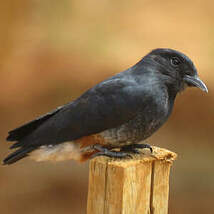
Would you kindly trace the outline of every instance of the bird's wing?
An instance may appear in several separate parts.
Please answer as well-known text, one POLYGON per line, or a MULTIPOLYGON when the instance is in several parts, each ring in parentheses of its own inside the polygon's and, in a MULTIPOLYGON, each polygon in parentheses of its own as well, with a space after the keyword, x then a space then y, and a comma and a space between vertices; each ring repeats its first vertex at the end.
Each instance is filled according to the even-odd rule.
MULTIPOLYGON (((17 142, 15 147, 26 145, 33 146, 41 145, 58 144, 62 142, 74 140, 87 135, 98 133, 104 130, 116 127, 128 121, 134 117, 142 106, 146 103, 142 88, 133 80, 115 79, 111 79, 101 83, 89 90, 78 99, 55 112, 35 128, 27 137, 23 139, 23 142, 17 142)), ((24 130, 22 130, 23 134, 24 130)))
POLYGON ((25 157, 34 150, 43 145, 56 145, 68 141, 72 141, 85 136, 98 133, 107 129, 113 128, 125 123, 135 117, 138 112, 143 109, 150 98, 146 92, 145 94, 145 88, 137 84, 134 80, 116 79, 110 79, 99 84, 88 91, 76 100, 58 109, 24 125, 21 127, 9 132, 8 140, 13 141, 17 141, 9 148, 19 148, 3 160, 3 164, 11 164, 25 157))
POLYGON ((47 113, 47 114, 41 116, 36 119, 25 124, 13 130, 9 131, 7 139, 7 141, 16 141, 20 140, 25 137, 31 133, 37 128, 44 122, 51 117, 56 114, 59 110, 63 108, 63 106, 61 106, 52 111, 47 113))

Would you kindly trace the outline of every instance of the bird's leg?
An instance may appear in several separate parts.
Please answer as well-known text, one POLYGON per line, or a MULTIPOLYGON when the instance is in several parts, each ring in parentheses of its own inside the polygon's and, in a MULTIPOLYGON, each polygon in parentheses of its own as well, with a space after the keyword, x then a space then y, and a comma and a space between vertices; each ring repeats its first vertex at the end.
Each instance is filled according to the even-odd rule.
POLYGON ((152 147, 148 144, 129 144, 131 145, 126 145, 121 148, 121 151, 124 152, 129 152, 137 154, 141 153, 137 150, 139 149, 143 149, 147 148, 150 149, 150 150, 152 154, 153 150, 152 147))
POLYGON ((93 158, 99 156, 105 156, 119 158, 130 157, 130 156, 127 152, 119 151, 111 151, 110 149, 100 146, 102 145, 96 144, 93 147, 94 149, 98 151, 98 152, 92 155, 91 158, 93 158))

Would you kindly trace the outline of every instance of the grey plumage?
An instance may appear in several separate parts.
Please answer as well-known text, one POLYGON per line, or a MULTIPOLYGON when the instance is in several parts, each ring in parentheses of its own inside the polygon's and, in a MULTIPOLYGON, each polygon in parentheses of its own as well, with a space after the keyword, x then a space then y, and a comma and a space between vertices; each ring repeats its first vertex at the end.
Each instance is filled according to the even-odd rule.
POLYGON ((4 164, 11 164, 26 156, 31 152, 45 145, 58 145, 65 142, 78 140, 82 137, 98 134, 104 139, 104 145, 110 145, 116 147, 120 147, 128 142, 131 143, 136 143, 149 137, 165 122, 171 113, 176 95, 184 89, 185 84, 189 86, 196 86, 206 91, 207 89, 203 82, 198 78, 196 69, 191 60, 183 54, 177 51, 169 49, 156 49, 147 55, 135 65, 127 70, 116 75, 98 84, 86 92, 76 100, 49 113, 21 127, 9 132, 8 141, 17 141, 10 147, 19 149, 4 159, 4 164), (192 81, 183 79, 189 77, 192 81), (196 78, 198 81, 196 85, 196 78))

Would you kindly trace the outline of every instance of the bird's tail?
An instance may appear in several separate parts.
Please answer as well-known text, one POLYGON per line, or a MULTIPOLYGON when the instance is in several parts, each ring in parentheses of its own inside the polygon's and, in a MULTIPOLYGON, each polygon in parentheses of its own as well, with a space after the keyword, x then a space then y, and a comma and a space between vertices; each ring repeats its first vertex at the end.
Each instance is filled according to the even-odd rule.
POLYGON ((3 160, 3 164, 10 164, 14 163, 19 160, 27 156, 29 156, 27 155, 38 147, 30 145, 32 146, 28 145, 29 139, 27 141, 27 139, 40 125, 46 121, 51 117, 57 113, 63 107, 58 107, 58 108, 51 112, 47 113, 47 114, 42 116, 19 127, 9 132, 9 134, 7 138, 7 141, 11 141, 14 142, 13 145, 10 146, 10 149, 13 149, 18 148, 18 149, 9 155, 3 160))
POLYGON ((8 165, 12 164, 21 159, 29 155, 27 154, 29 153, 35 149, 36 148, 30 147, 23 147, 21 148, 20 148, 9 155, 3 160, 3 165, 8 165))

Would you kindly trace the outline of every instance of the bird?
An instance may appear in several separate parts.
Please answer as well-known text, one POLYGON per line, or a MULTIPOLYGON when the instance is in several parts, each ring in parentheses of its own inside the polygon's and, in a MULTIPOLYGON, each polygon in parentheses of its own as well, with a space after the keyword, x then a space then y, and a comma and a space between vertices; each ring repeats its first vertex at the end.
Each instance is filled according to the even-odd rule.
POLYGON ((208 93, 206 85, 199 77, 196 68, 190 58, 179 51, 167 48, 158 48, 151 51, 133 66, 99 83, 85 92, 79 97, 73 101, 57 108, 54 110, 9 132, 6 140, 14 142, 9 149, 16 149, 3 160, 4 165, 12 164, 23 158, 28 156, 37 161, 53 161, 74 160, 83 162, 95 157, 104 155, 105 156, 117 158, 123 158, 128 156, 132 153, 139 153, 139 149, 144 148, 148 148, 152 151, 152 147, 148 144, 143 144, 144 140, 148 138, 162 126, 167 120, 171 114, 176 96, 187 87, 196 87, 208 93))

